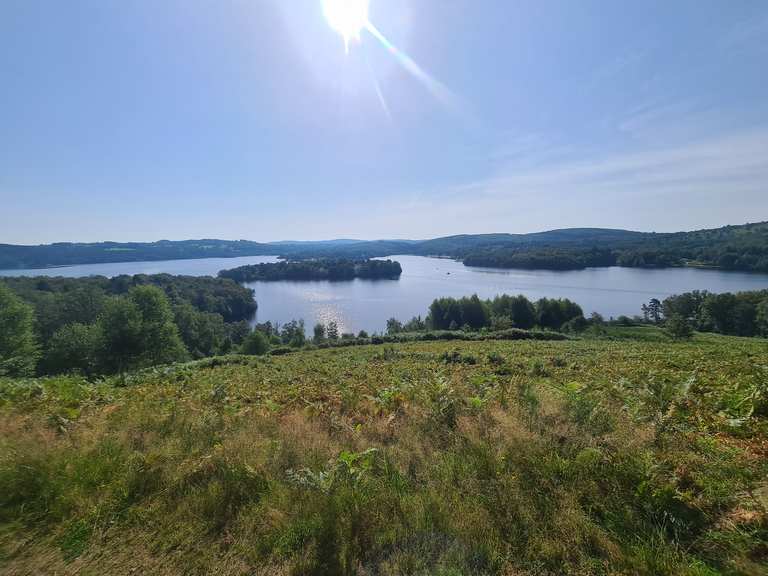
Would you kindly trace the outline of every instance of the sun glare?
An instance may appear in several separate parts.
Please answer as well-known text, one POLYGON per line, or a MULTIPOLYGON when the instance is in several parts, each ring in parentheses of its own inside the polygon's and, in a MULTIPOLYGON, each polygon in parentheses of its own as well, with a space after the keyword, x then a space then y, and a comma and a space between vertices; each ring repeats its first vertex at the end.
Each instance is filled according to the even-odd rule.
POLYGON ((350 40, 355 39, 359 40, 361 31, 368 25, 368 14, 369 0, 323 0, 323 4, 325 16, 330 26, 344 38, 345 46, 348 48, 350 40))

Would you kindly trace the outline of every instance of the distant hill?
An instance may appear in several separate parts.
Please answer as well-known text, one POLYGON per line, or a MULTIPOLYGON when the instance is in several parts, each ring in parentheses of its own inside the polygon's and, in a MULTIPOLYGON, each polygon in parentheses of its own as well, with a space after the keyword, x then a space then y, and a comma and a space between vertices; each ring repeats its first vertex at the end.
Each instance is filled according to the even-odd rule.
POLYGON ((174 241, 163 240, 147 243, 121 243, 113 242, 91 243, 60 243, 34 246, 0 245, 0 269, 25 269, 84 264, 181 259, 192 259, 218 257, 234 257, 275 254, 275 248, 268 245, 244 240, 236 241, 227 241, 210 239, 174 241))
POLYGON ((423 240, 365 240, 343 239, 324 241, 285 241, 266 243, 209 239, 142 243, 62 243, 34 246, 0 245, 0 269, 25 269, 95 263, 273 255, 289 259, 301 259, 326 257, 359 259, 400 255, 426 255, 451 257, 462 260, 466 265, 511 268, 577 269, 589 266, 607 266, 616 265, 636 267, 706 266, 732 270, 768 272, 768 222, 757 223, 688 232, 654 233, 602 228, 571 228, 524 234, 491 234, 459 235, 423 240))
POLYGON ((768 272, 768 222, 676 233, 648 233, 598 229, 571 229, 524 235, 523 241, 490 242, 468 249, 459 255, 466 265, 507 268, 577 269, 594 266, 659 267, 696 266, 745 271, 768 272))

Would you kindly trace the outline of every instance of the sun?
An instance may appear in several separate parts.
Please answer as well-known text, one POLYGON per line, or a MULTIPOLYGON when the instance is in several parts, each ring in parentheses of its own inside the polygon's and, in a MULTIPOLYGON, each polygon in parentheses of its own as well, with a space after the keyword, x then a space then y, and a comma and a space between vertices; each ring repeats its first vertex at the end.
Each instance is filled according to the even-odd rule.
POLYGON ((359 40, 361 31, 368 25, 368 16, 369 0, 323 0, 324 14, 330 26, 344 38, 345 46, 348 48, 350 40, 355 39, 359 40))

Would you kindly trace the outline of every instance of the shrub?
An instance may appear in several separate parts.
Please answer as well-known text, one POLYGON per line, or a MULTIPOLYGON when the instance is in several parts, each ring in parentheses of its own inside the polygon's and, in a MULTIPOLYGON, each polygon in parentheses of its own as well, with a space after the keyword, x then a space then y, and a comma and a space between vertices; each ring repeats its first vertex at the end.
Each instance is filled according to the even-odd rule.
POLYGON ((590 325, 588 321, 582 316, 577 317, 572 319, 563 324, 562 329, 565 332, 573 332, 577 333, 582 332, 587 329, 590 325))
POLYGON ((246 337, 241 346, 241 353, 248 355, 252 355, 259 356, 268 353, 271 346, 268 339, 261 331, 255 330, 246 337))
POLYGON ((676 339, 688 339, 692 337, 693 333, 693 328, 686 318, 679 314, 674 314, 666 321, 665 326, 666 332, 672 337, 676 339))

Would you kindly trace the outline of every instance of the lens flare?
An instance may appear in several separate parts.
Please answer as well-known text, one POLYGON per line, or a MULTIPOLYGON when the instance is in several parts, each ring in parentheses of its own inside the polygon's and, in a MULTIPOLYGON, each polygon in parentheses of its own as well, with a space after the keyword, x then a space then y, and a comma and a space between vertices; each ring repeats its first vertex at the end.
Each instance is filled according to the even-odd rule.
POLYGON ((343 37, 345 45, 345 49, 348 51, 350 41, 354 39, 359 41, 361 31, 366 27, 368 20, 369 0, 323 0, 324 13, 329 25, 343 37))
MULTIPOLYGON (((418 81, 439 101, 444 105, 455 110, 460 108, 459 102, 455 95, 444 85, 424 70, 409 56, 392 43, 369 19, 369 0, 322 0, 325 17, 330 27, 342 36, 344 40, 346 53, 349 53, 349 44, 351 40, 361 41, 361 32, 366 31, 380 43, 412 77, 418 81)), ((366 58, 366 63, 372 78, 377 95, 386 115, 390 117, 389 109, 379 84, 366 58)))

